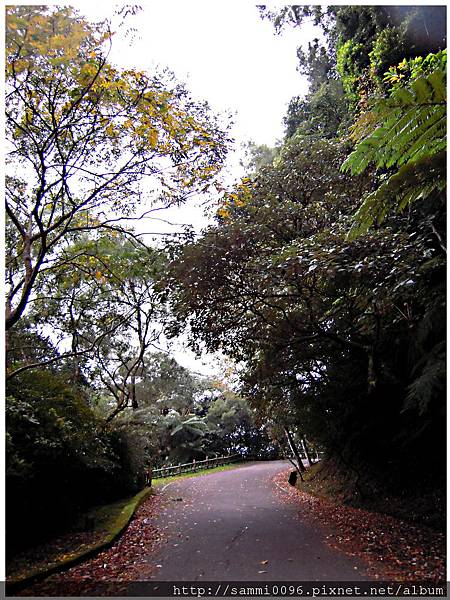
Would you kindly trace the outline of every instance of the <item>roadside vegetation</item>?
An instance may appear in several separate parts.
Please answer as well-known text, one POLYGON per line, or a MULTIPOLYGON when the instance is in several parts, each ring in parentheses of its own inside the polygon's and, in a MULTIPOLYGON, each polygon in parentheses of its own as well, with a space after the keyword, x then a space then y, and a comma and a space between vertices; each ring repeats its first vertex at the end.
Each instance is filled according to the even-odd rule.
POLYGON ((322 28, 323 38, 298 51, 298 70, 309 78, 309 93, 292 99, 284 119, 285 136, 275 148, 248 143, 247 175, 225 192, 219 176, 231 144, 228 126, 169 73, 119 69, 107 59, 113 36, 108 23, 90 24, 72 7, 6 6, 6 260, 6 494, 7 546, 9 556, 61 534, 92 508, 120 501, 143 490, 149 468, 236 453, 268 459, 290 454, 307 488, 340 494, 342 501, 383 511, 413 512, 418 522, 442 528, 445 486, 446 152, 446 47, 444 6, 286 6, 275 12, 259 8, 278 30, 301 26, 305 18, 322 28), (199 236, 187 231, 152 245, 134 228, 135 222, 158 217, 198 194, 211 201, 220 194, 212 222, 199 236), (161 342, 183 334, 194 351, 221 351, 232 366, 221 377, 206 378, 187 370, 161 349, 161 342), (324 458, 320 467, 305 476, 300 454, 306 458, 315 450, 324 458))
MULTIPOLYGON (((310 90, 306 96, 293 98, 285 118, 286 136, 275 149, 249 145, 249 174, 224 196, 215 221, 198 240, 174 246, 167 283, 178 330, 188 324, 193 346, 203 343, 209 350, 225 349, 240 366, 241 391, 264 421, 298 441, 303 437, 324 452, 323 479, 330 475, 345 487, 345 501, 376 506, 374 496, 391 497, 408 511, 410 496, 424 504, 421 514, 443 512, 445 483, 445 422, 446 116, 446 39, 440 7, 321 6, 287 6, 273 12, 261 6, 262 16, 273 22, 276 31, 292 26, 301 31, 303 19, 312 20, 323 30, 323 41, 316 40, 298 51, 298 70, 309 78, 310 90)), ((441 513, 432 523, 443 525, 441 513)))

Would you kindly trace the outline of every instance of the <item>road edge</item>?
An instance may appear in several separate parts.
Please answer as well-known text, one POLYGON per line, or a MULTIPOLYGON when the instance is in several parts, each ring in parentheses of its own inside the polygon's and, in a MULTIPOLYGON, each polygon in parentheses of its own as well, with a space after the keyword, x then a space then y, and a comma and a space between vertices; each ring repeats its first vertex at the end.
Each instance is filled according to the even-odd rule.
POLYGON ((146 487, 137 494, 124 506, 111 530, 102 540, 80 550, 70 554, 63 559, 55 562, 46 567, 36 569, 22 576, 15 579, 7 579, 6 584, 6 588, 7 594, 13 591, 25 588, 39 580, 44 579, 50 575, 57 573, 86 559, 94 555, 105 548, 109 547, 125 531, 132 519, 136 511, 139 507, 155 490, 151 487, 146 487))

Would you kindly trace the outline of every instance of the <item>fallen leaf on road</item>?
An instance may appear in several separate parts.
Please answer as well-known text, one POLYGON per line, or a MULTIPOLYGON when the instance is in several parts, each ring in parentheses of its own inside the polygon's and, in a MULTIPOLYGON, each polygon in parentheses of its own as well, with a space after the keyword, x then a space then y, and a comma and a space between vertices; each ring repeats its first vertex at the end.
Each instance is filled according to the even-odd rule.
POLYGON ((259 572, 258 570, 258 574, 261 574, 266 573, 268 572, 264 570, 260 570, 259 572))
POLYGON ((259 563, 263 565, 269 564, 268 563, 269 561, 268 560, 264 560, 259 563))
POLYGON ((276 475, 274 479, 282 494, 277 494, 282 502, 286 503, 290 502, 302 507, 302 515, 306 514, 316 524, 320 525, 328 545, 350 555, 365 558, 369 565, 369 575, 374 578, 395 579, 399 581, 444 580, 445 574, 445 537, 443 533, 424 526, 420 526, 383 513, 371 512, 370 510, 338 504, 329 499, 316 497, 287 485, 287 472, 276 475))

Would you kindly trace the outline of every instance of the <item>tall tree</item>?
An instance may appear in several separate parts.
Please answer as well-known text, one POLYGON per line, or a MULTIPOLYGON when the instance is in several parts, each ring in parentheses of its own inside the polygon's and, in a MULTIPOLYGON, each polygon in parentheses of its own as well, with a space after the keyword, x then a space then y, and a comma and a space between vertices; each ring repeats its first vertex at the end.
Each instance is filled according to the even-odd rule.
POLYGON ((6 328, 10 329, 22 318, 41 271, 59 268, 60 250, 75 232, 101 229, 122 230, 120 218, 133 218, 134 208, 146 198, 140 185, 146 177, 154 188, 153 201, 159 199, 161 207, 184 201, 188 195, 208 186, 220 168, 225 154, 226 136, 204 104, 193 103, 184 88, 167 77, 146 74, 135 70, 121 70, 108 63, 108 48, 112 35, 105 24, 90 25, 70 8, 54 8, 34 6, 7 6, 6 45, 6 111, 7 155, 6 206, 8 225, 6 328))
POLYGON ((395 446, 399 465, 414 443, 407 440, 407 432, 417 431, 417 439, 438 441, 436 416, 442 408, 442 374, 427 372, 432 379, 434 392, 421 403, 410 404, 406 399, 426 361, 439 354, 441 340, 433 327, 423 333, 425 355, 417 348, 416 370, 407 360, 416 345, 416 325, 435 319, 442 309, 439 284, 433 289, 433 300, 424 293, 432 273, 439 277, 442 261, 436 244, 426 235, 416 235, 421 212, 411 211, 409 215, 390 215, 383 226, 350 240, 347 235, 354 211, 374 181, 370 173, 364 178, 344 175, 339 170, 346 153, 346 146, 323 140, 305 146, 302 139, 294 136, 283 148, 275 164, 260 171, 255 179, 245 180, 224 198, 215 223, 197 242, 184 246, 172 266, 173 308, 182 323, 211 350, 224 350, 242 362, 241 375, 245 393, 264 415, 279 415, 280 410, 290 413, 299 430, 347 464, 365 462, 380 470, 387 459, 387 449, 395 446), (420 404, 430 417, 424 429, 420 404))

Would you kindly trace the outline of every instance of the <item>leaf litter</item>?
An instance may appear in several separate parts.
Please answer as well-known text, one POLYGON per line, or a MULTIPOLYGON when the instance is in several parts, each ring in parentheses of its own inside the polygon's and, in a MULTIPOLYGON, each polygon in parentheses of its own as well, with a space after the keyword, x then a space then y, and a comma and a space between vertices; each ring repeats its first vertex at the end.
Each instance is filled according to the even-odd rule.
MULTIPOLYGON (((34 584, 15 594, 22 596, 87 596, 97 595, 104 596, 125 595, 129 582, 142 580, 144 575, 151 567, 151 555, 156 548, 164 539, 164 534, 152 524, 155 516, 160 510, 163 499, 160 495, 152 495, 142 503, 126 530, 113 545, 79 564, 60 573, 52 575, 40 582, 34 584)), ((152 565, 158 567, 162 565, 152 565)))
POLYGON ((444 534, 425 526, 421 527, 391 516, 341 504, 336 504, 326 498, 313 496, 288 484, 289 470, 276 475, 273 480, 276 485, 275 489, 278 496, 283 502, 296 502, 301 508, 303 516, 313 521, 324 529, 326 543, 331 547, 353 556, 358 556, 364 559, 368 566, 367 574, 375 579, 403 581, 427 581, 442 582, 446 581, 446 542, 444 534))

